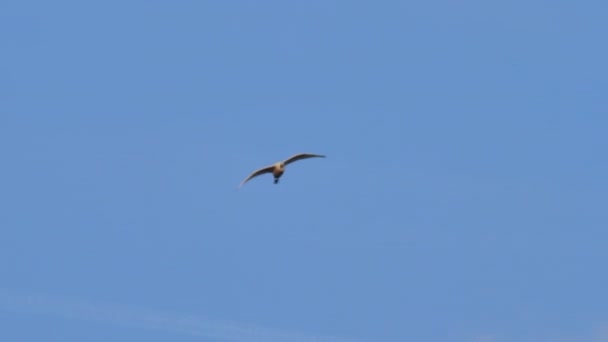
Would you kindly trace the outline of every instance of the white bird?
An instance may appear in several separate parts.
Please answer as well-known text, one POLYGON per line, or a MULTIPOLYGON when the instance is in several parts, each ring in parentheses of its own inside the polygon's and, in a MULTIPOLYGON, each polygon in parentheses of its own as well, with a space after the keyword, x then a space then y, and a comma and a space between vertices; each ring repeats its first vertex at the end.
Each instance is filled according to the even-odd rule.
POLYGON ((267 173, 272 173, 274 177, 274 184, 278 183, 279 179, 283 174, 285 170, 285 166, 298 160, 317 157, 320 158, 325 158, 325 156, 316 154, 306 153, 301 153, 293 156, 283 161, 278 162, 274 164, 260 169, 255 171, 251 174, 244 180, 243 180, 239 186, 239 188, 243 186, 246 182, 255 177, 267 173))

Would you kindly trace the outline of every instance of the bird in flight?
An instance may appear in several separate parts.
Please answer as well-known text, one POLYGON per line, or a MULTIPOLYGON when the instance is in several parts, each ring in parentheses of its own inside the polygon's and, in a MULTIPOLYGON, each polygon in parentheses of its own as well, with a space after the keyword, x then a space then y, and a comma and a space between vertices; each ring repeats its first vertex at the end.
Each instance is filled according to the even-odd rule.
POLYGON ((280 178, 283 174, 285 170, 285 166, 298 160, 317 157, 318 158, 325 158, 325 156, 316 154, 306 153, 301 153, 293 156, 283 161, 278 162, 274 164, 257 170, 252 173, 244 180, 243 180, 239 186, 239 188, 243 186, 246 182, 255 177, 267 173, 272 173, 274 178, 274 184, 278 183, 280 178))

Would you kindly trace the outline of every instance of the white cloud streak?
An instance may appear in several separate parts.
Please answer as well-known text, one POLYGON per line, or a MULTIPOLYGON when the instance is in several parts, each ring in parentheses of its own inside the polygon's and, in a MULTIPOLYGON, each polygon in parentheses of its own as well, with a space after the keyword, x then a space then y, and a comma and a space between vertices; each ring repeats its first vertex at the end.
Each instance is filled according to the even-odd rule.
POLYGON ((196 316, 175 314, 121 305, 87 302, 65 298, 52 297, 26 293, 21 293, 0 289, 0 310, 19 313, 43 315, 76 320, 92 321, 137 328, 197 336, 226 341, 243 342, 271 342, 275 341, 288 342, 354 342, 352 340, 335 337, 316 336, 224 321, 216 321, 196 316))
POLYGON ((578 333, 554 331, 546 332, 543 336, 537 333, 514 337, 505 332, 498 334, 480 334, 471 338, 466 340, 472 342, 533 342, 540 341, 563 342, 608 342, 608 321, 601 321, 599 323, 591 325, 586 331, 579 331, 578 333))

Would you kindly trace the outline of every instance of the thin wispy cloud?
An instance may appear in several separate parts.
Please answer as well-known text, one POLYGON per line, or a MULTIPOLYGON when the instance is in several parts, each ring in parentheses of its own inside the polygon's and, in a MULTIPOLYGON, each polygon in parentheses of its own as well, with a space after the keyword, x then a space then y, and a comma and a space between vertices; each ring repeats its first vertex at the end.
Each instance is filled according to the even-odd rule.
POLYGON ((290 342, 354 342, 353 340, 336 337, 321 336, 280 330, 232 322, 212 320, 198 316, 170 313, 148 309, 115 304, 99 303, 27 293, 22 293, 0 289, 0 310, 5 311, 59 317, 66 319, 103 322, 109 324, 152 330, 212 338, 228 341, 243 342, 269 342, 273 341, 290 342))
POLYGON ((608 342, 608 322, 602 322, 590 325, 588 329, 577 332, 554 331, 546 332, 544 334, 536 332, 517 336, 512 336, 506 332, 493 334, 480 334, 469 339, 466 341, 475 342, 533 342, 540 341, 563 342, 608 342))

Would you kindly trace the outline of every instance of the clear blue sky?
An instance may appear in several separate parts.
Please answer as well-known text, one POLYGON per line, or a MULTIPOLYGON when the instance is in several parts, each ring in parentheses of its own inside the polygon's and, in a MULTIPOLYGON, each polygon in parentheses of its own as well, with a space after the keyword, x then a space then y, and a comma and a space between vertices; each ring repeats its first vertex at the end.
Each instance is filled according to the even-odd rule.
POLYGON ((608 24, 606 0, 423 1, 83 1, 2 0, 0 12, 0 340, 13 342, 128 341, 310 341, 323 336, 359 341, 556 342, 608 342, 608 179, 608 24), (238 184, 253 170, 300 152, 322 153, 328 157, 292 163, 277 186, 269 175, 256 178, 237 191, 238 184))

